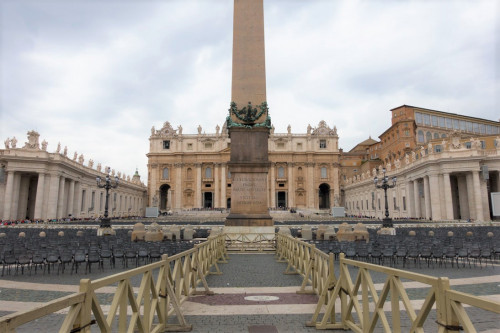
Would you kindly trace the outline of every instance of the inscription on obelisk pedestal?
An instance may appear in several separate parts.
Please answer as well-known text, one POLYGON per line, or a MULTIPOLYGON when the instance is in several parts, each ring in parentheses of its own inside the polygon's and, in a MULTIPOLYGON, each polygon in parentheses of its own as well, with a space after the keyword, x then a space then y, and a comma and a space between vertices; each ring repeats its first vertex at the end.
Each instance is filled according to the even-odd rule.
POLYGON ((269 167, 268 152, 268 140, 271 124, 266 99, 263 0, 234 0, 233 40, 232 97, 231 105, 227 119, 227 126, 231 140, 231 157, 228 166, 232 176, 231 197, 231 212, 226 220, 225 226, 272 226, 273 222, 268 210, 268 171, 269 167))

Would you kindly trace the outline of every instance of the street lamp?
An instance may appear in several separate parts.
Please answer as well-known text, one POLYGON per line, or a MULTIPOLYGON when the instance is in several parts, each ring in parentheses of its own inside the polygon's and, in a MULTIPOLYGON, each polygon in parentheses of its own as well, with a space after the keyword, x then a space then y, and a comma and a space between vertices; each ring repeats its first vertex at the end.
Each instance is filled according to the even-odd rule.
POLYGON ((106 191, 105 207, 104 216, 101 220, 100 228, 111 228, 111 220, 108 216, 108 210, 109 190, 112 188, 117 188, 118 186, 119 179, 116 175, 115 178, 115 182, 113 185, 109 174, 109 170, 108 169, 108 174, 106 175, 104 184, 101 184, 101 180, 102 180, 100 176, 97 176, 96 179, 98 188, 104 188, 106 191))
POLYGON ((389 183, 389 178, 386 174, 386 169, 384 168, 382 169, 383 175, 383 179, 382 177, 381 182, 379 185, 379 180, 377 176, 374 177, 374 183, 376 188, 380 188, 384 189, 385 199, 385 217, 383 220, 383 227, 386 228, 392 228, 393 226, 392 220, 389 216, 388 204, 387 195, 387 189, 392 188, 396 186, 397 177, 393 177, 392 180, 393 184, 391 186, 389 183))

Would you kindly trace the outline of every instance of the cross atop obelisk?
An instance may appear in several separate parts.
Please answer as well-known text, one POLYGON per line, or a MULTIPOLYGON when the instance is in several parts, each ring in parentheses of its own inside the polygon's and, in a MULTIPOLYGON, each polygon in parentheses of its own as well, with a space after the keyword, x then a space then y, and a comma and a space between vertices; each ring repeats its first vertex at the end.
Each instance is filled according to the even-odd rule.
POLYGON ((232 176, 231 197, 231 211, 225 222, 226 227, 266 227, 272 229, 273 222, 268 210, 268 172, 269 168, 268 151, 268 140, 271 124, 266 99, 263 0, 234 0, 233 42, 232 93, 231 105, 227 119, 227 126, 231 140, 231 154, 228 166, 232 176))

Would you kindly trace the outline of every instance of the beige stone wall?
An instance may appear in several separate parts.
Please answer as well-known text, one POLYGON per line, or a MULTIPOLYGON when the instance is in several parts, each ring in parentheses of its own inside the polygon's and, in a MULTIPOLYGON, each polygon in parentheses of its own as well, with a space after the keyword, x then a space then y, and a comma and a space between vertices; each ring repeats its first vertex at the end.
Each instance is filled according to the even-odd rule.
MULTIPOLYGON (((162 186, 169 187, 167 197, 173 198, 169 209, 176 211, 204 207, 205 192, 212 193, 212 208, 227 209, 227 202, 231 195, 231 181, 227 165, 230 159, 230 140, 224 128, 214 133, 206 133, 202 130, 197 134, 184 134, 179 129, 174 130, 167 121, 161 130, 154 129, 150 138, 150 151, 148 155, 148 203, 153 206, 155 194, 160 199, 162 186), (162 178, 164 168, 168 168, 169 178, 162 178), (213 176, 207 177, 206 168, 211 168, 213 176), (169 149, 163 149, 164 141, 169 141, 169 149)), ((327 184, 330 188, 330 207, 335 201, 335 196, 340 196, 339 173, 339 161, 338 136, 335 128, 331 128, 324 122, 320 122, 316 128, 310 127, 307 133, 301 134, 271 132, 268 142, 270 168, 268 176, 268 191, 266 198, 269 208, 277 207, 278 192, 286 192, 286 206, 313 209, 319 209, 318 189, 321 184, 327 184), (322 176, 321 168, 325 168, 327 173, 322 176), (279 175, 281 166, 283 174, 279 175)))

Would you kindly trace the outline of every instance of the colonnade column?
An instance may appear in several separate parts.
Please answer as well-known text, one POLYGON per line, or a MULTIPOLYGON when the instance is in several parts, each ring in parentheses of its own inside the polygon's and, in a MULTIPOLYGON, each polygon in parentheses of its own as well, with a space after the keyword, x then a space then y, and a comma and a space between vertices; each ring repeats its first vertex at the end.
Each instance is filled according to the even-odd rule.
POLYGON ((43 214, 44 192, 45 178, 45 174, 43 173, 39 173, 38 176, 36 195, 35 204, 34 218, 37 219, 42 219, 44 218, 43 214))
POLYGON ((472 173, 473 189, 475 205, 476 216, 476 220, 479 221, 484 221, 483 207, 482 202, 481 187, 479 175, 479 171, 473 171, 472 173))
POLYGON ((65 177, 61 176, 59 180, 59 189, 58 193, 57 210, 57 217, 58 219, 63 217, 64 196, 64 189, 65 181, 65 177))
POLYGON ((180 163, 174 165, 175 167, 176 172, 175 181, 175 198, 174 210, 181 210, 182 208, 182 171, 183 165, 180 163))
POLYGON ((51 174, 50 179, 48 204, 47 219, 52 219, 57 218, 58 198, 59 194, 60 180, 60 176, 56 174, 51 174))
POLYGON ((429 178, 426 176, 423 177, 424 183, 424 197, 425 213, 425 217, 426 219, 430 219, 432 217, 431 204, 430 195, 429 178))
MULTIPOLYGON (((80 216, 81 208, 81 197, 82 195, 81 182, 75 182, 75 190, 74 209, 74 215, 77 215, 74 217, 78 217, 80 216)), ((111 204, 112 204, 111 199, 111 194, 110 197, 110 208, 112 207, 111 204)))
POLYGON ((202 206, 202 201, 201 197, 202 197, 201 193, 202 181, 202 164, 197 162, 196 167, 196 184, 195 201, 195 205, 194 203, 195 208, 201 208, 202 206))
MULTIPOLYGON (((69 215, 74 216, 74 207, 75 187, 75 182, 74 180, 70 180, 69 187, 68 199, 67 204, 67 213, 68 217, 69 215)), ((100 215, 100 212, 102 209, 100 201, 99 201, 99 207, 98 209, 94 209, 97 211, 97 215, 100 215)), ((96 197, 99 193, 101 192, 96 192, 96 197)), ((95 198, 96 202, 98 199, 96 198, 95 198)), ((99 199, 100 200, 100 196, 99 195, 99 199)), ((96 203, 95 206, 97 206, 96 203)))
POLYGON ((274 208, 276 207, 276 192, 275 186, 276 186, 275 167, 275 163, 271 163, 270 172, 271 177, 270 178, 271 183, 270 186, 270 206, 274 208))
POLYGON ((419 185, 420 187, 418 180, 414 180, 413 182, 414 184, 413 189, 414 187, 414 196, 415 218, 421 218, 421 211, 420 196, 419 185))
POLYGON ((295 207, 295 184, 293 174, 293 166, 294 166, 292 162, 288 163, 288 193, 289 191, 288 198, 288 207, 295 207))
POLYGON ((227 206, 226 201, 227 203, 226 194, 227 183, 226 176, 226 165, 225 163, 221 165, 221 188, 220 192, 221 192, 220 196, 221 208, 227 208, 227 206))
POLYGON ((3 220, 7 220, 11 219, 11 212, 13 197, 14 182, 14 178, 15 174, 14 171, 6 171, 7 175, 7 179, 5 193, 4 203, 3 220))
POLYGON ((407 215, 408 217, 412 217, 415 215, 415 211, 414 206, 415 206, 414 197, 414 182, 412 181, 408 181, 406 185, 406 189, 407 199, 406 199, 408 204, 407 211, 407 215))
POLYGON ((442 219, 441 212, 441 202, 439 186, 439 178, 437 174, 432 174, 430 175, 429 176, 429 193, 431 197, 429 198, 431 206, 431 215, 433 220, 440 220, 442 219))
POLYGON ((216 163, 214 166, 214 184, 215 182, 214 191, 214 196, 213 200, 214 204, 213 208, 220 208, 221 206, 220 184, 220 178, 219 173, 220 167, 220 163, 216 163))
POLYGON ((446 219, 449 220, 453 220, 454 218, 453 209, 452 194, 450 178, 450 174, 449 173, 445 173, 442 175, 443 179, 444 201, 445 205, 446 219))

